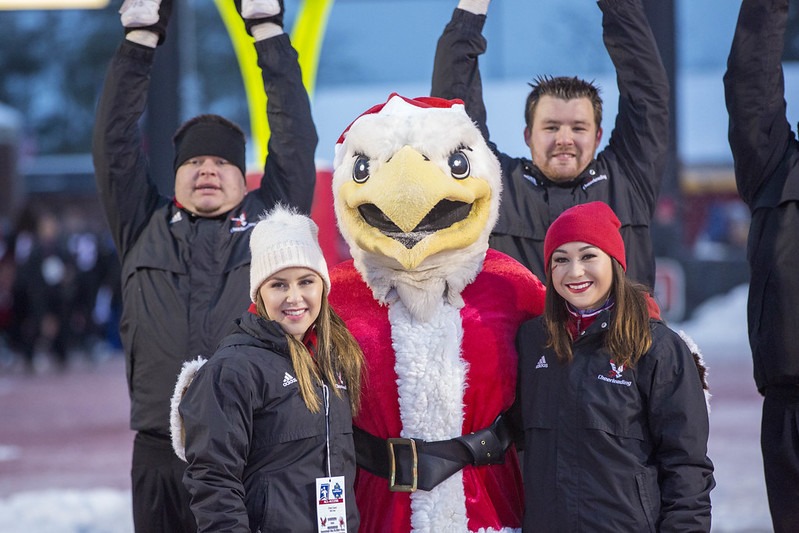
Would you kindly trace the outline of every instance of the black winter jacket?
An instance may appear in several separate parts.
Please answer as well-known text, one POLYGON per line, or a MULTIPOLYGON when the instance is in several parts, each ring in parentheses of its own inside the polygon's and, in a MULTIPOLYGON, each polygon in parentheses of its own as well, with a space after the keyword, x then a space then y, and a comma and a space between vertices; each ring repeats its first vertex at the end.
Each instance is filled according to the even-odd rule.
MULTIPOLYGON (((620 97, 616 122, 607 146, 577 179, 564 183, 555 183, 546 178, 529 159, 511 157, 489 142, 499 159, 502 167, 503 189, 499 220, 491 235, 490 246, 519 260, 541 279, 545 279, 543 244, 547 228, 564 210, 575 205, 598 200, 609 204, 622 222, 621 232, 627 252, 627 271, 631 278, 652 288, 655 281, 655 263, 649 228, 656 204, 664 168, 669 140, 669 84, 654 38, 639 0, 600 0, 598 4, 603 12, 603 36, 605 45, 616 68, 620 97)), ((486 50, 486 41, 480 33, 486 18, 456 9, 437 46, 431 94, 438 97, 463 99, 469 114, 489 140, 478 59, 486 50)))
POLYGON ((709 427, 705 396, 693 355, 679 336, 659 321, 650 320, 654 345, 633 368, 615 368, 602 344, 611 313, 604 310, 573 345, 574 358, 570 364, 561 364, 552 348, 544 348, 548 339, 542 316, 524 324, 516 339, 520 356, 519 393, 525 449, 524 458, 525 504, 524 532, 653 532, 710 531, 711 506, 709 494, 714 485, 713 466, 707 455, 709 427))
MULTIPOLYGON (((198 532, 279 532, 316 531, 316 478, 328 476, 326 435, 330 445, 330 476, 345 476, 348 531, 358 531, 359 521, 354 495, 355 459, 350 405, 346 390, 338 386, 341 396, 337 396, 330 385, 325 386, 329 399, 329 418, 323 409, 318 413, 311 413, 302 399, 288 352, 288 344, 281 326, 248 312, 237 323, 232 333, 223 339, 217 352, 199 370, 180 403, 185 432, 187 466, 184 481, 192 496, 191 506, 198 523, 198 532)), ((324 395, 323 387, 319 386, 320 399, 324 395)))
POLYGON ((784 77, 781 63, 789 0, 745 0, 742 5, 724 80, 729 121, 729 139, 734 159, 736 181, 739 194, 750 209, 752 215, 747 252, 751 275, 748 304, 749 338, 753 356, 755 383, 762 394, 771 385, 799 385, 799 345, 795 337, 799 324, 796 308, 799 300, 799 144, 786 118, 786 103, 784 97, 784 77))
POLYGON ((125 352, 131 407, 131 428, 169 438, 169 404, 175 380, 184 361, 212 353, 231 324, 249 305, 249 235, 260 214, 280 200, 309 214, 315 181, 314 155, 317 138, 294 49, 285 35, 255 43, 268 100, 267 114, 273 131, 260 188, 248 194, 242 203, 222 218, 199 218, 178 207, 172 199, 161 196, 150 176, 138 126, 147 98, 155 50, 126 41, 120 45, 110 65, 98 107, 93 144, 94 165, 100 197, 121 262, 123 306, 120 329, 125 352))

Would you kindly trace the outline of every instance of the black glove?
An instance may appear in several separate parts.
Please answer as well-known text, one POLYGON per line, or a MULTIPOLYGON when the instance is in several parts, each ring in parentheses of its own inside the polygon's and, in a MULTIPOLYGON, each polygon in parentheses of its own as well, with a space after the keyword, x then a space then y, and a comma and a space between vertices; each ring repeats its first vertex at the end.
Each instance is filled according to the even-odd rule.
MULTIPOLYGON (((247 32, 251 35, 252 33, 252 28, 258 24, 267 23, 267 22, 276 24, 282 28, 283 28, 284 2, 283 0, 278 0, 280 8, 280 12, 276 15, 268 17, 251 19, 252 18, 243 18, 247 32)), ((241 12, 242 14, 241 5, 242 0, 234 0, 235 5, 238 12, 241 16, 241 12)))

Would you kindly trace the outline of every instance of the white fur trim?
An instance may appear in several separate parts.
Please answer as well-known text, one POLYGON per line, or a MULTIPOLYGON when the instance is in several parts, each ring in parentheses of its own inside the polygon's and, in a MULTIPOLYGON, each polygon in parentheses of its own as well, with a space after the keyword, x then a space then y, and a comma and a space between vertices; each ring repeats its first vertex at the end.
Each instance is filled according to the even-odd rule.
POLYGON ((179 412, 179 405, 187 389, 193 380, 197 372, 208 360, 198 355, 197 359, 185 362, 178 376, 170 403, 170 431, 173 450, 181 460, 186 461, 185 452, 185 435, 183 421, 179 412))
MULTIPOLYGON (((392 343, 395 355, 400 414, 403 429, 400 436, 435 441, 461 436, 464 415, 463 401, 468 365, 461 357, 463 331, 459 310, 440 299, 439 306, 428 321, 417 321, 402 302, 398 301, 389 307, 389 318, 392 328, 392 343)), ((414 531, 430 532, 453 531, 468 531, 462 473, 458 472, 430 491, 417 491, 411 495, 411 526, 414 531)))
POLYGON ((698 364, 701 365, 704 370, 705 379, 702 383, 708 412, 709 414, 711 410, 710 401, 712 396, 709 390, 709 383, 708 381, 709 369, 698 346, 695 342, 684 330, 680 330, 678 333, 689 349, 692 354, 698 359, 698 364))

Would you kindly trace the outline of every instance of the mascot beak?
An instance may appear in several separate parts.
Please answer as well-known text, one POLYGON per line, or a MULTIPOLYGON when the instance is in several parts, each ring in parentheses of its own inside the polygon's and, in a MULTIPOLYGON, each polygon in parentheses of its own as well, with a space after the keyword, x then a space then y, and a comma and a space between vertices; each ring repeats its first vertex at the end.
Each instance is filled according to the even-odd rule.
POLYGON ((441 166, 410 146, 403 146, 384 163, 374 166, 374 171, 347 182, 339 189, 338 200, 343 222, 347 225, 360 248, 395 259, 404 270, 413 270, 427 258, 442 251, 463 249, 477 241, 485 229, 490 213, 491 188, 486 181, 469 173, 468 149, 459 150, 448 159, 448 173, 441 166))

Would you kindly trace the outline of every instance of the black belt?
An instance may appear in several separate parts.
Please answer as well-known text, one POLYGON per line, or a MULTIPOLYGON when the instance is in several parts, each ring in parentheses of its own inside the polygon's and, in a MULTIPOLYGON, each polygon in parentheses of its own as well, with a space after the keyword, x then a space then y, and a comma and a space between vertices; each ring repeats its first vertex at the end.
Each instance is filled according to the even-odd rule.
POLYGON ((448 440, 429 442, 420 439, 400 438, 383 439, 353 426, 356 452, 358 466, 373 474, 389 480, 389 490, 395 492, 415 492, 417 488, 428 491, 468 465, 482 466, 503 463, 504 453, 512 442, 511 432, 507 427, 501 414, 491 426, 482 430, 448 440))

